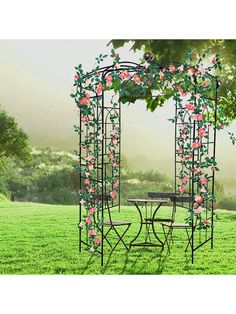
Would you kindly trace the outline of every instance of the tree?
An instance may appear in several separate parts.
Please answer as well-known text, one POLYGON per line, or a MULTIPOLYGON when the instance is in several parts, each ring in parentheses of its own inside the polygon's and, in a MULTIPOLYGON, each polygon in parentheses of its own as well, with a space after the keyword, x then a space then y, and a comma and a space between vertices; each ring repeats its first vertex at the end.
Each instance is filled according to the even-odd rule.
POLYGON ((14 157, 18 158, 22 160, 28 160, 30 157, 30 149, 28 143, 29 139, 26 133, 20 128, 19 128, 15 119, 7 114, 7 113, 4 109, 0 107, 0 157, 14 157))
MULTIPOLYGON (((193 48, 197 54, 204 49, 211 48, 212 54, 220 54, 222 69, 220 75, 220 80, 222 81, 222 85, 219 91, 219 105, 220 105, 224 115, 231 121, 236 119, 236 65, 236 40, 136 40, 129 40, 113 40, 108 44, 112 43, 114 49, 124 46, 125 43, 132 41, 132 45, 131 50, 135 51, 138 50, 148 51, 153 53, 155 57, 154 62, 163 62, 170 63, 183 60, 186 54, 186 52, 189 48, 193 48)), ((170 97, 168 94, 163 99, 162 103, 170 97)), ((147 108, 152 110, 156 108, 150 108, 147 102, 147 108)))

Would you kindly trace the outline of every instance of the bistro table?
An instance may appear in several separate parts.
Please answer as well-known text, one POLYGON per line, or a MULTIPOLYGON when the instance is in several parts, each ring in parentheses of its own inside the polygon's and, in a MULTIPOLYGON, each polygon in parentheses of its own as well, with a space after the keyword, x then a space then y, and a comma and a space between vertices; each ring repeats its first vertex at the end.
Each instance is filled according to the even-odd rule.
POLYGON ((164 248, 164 244, 160 239, 157 234, 154 227, 155 217, 158 210, 163 204, 168 202, 168 200, 166 199, 128 199, 128 202, 130 202, 134 204, 138 211, 140 216, 140 227, 138 232, 134 239, 131 241, 129 246, 158 246, 164 248), (144 242, 136 242, 136 241, 140 234, 142 230, 143 225, 145 225, 146 229, 146 233, 145 240, 144 242), (152 231, 157 241, 155 242, 151 242, 150 235, 150 226, 152 227, 152 231), (143 218, 142 208, 141 210, 140 208, 143 204, 145 207, 145 218, 143 218), (152 215, 152 204, 156 204, 155 210, 154 211, 152 215), (150 213, 148 216, 148 204, 150 204, 150 213), (146 241, 148 240, 148 235, 149 237, 150 242, 146 241))

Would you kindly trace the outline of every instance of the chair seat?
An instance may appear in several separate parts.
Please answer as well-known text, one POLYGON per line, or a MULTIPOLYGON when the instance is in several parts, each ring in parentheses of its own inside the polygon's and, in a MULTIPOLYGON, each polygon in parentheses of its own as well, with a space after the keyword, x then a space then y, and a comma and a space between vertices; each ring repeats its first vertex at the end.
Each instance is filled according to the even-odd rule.
POLYGON ((111 225, 115 226, 130 225, 132 224, 129 222, 124 222, 118 221, 120 222, 116 221, 112 221, 110 222, 104 222, 104 225, 107 226, 111 226, 111 225))
POLYGON ((162 223, 163 226, 174 228, 191 228, 191 225, 183 223, 162 223))
POLYGON ((173 220, 169 218, 153 218, 155 219, 151 218, 145 218, 146 221, 163 222, 173 222, 173 220))

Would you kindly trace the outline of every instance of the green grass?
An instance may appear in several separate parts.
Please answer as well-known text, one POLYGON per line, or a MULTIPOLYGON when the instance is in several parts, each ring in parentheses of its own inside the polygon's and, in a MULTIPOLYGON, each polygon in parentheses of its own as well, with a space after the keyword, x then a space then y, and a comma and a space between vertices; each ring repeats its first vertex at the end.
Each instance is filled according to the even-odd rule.
MULTIPOLYGON (((218 210, 220 220, 215 223, 215 233, 214 250, 210 249, 210 242, 195 252, 195 264, 191 265, 190 252, 184 252, 186 240, 184 231, 176 231, 174 241, 169 255, 166 248, 161 255, 159 248, 147 248, 133 247, 128 254, 121 244, 110 257, 108 247, 105 256, 105 265, 101 269, 99 256, 85 252, 78 253, 78 231, 77 227, 78 217, 78 209, 74 206, 60 206, 30 203, 22 203, 0 202, 0 274, 236 274, 236 212, 231 212, 224 210, 218 210), (185 240, 184 244, 178 240, 185 240)), ((125 239, 128 244, 133 237, 138 228, 138 213, 133 207, 123 207, 121 213, 114 212, 114 219, 127 220, 133 223, 125 239)), ((186 213, 180 208, 179 213, 179 219, 183 221, 186 213)), ((162 208, 162 215, 167 215, 168 208, 162 208)))

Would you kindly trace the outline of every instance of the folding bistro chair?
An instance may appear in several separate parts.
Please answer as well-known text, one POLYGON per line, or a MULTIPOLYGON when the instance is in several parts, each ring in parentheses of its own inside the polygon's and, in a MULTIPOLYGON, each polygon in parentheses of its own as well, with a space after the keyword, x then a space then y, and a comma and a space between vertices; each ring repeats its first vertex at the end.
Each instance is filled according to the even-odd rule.
MULTIPOLYGON (((179 194, 180 193, 170 192, 148 192, 148 197, 151 199, 170 199, 171 196, 178 196, 179 194)), ((158 206, 155 210, 153 214, 152 213, 152 207, 151 210, 151 217, 145 218, 145 220, 151 224, 153 224, 153 229, 154 227, 154 222, 171 222, 172 220, 172 218, 170 218, 156 217, 156 214, 159 209, 160 206, 158 206)), ((150 225, 149 227, 148 225, 147 230, 150 239, 151 230, 150 232, 150 225)), ((155 233, 157 234, 156 230, 155 233)))
POLYGON ((128 247, 123 240, 123 238, 130 227, 131 226, 131 222, 121 221, 114 221, 112 220, 111 211, 109 203, 112 199, 110 195, 105 195, 102 197, 101 195, 94 197, 103 200, 101 199, 103 198, 105 204, 104 209, 107 210, 108 214, 108 221, 100 222, 95 222, 97 226, 97 227, 102 233, 101 226, 102 222, 104 227, 108 228, 108 230, 103 234, 103 238, 108 244, 111 248, 111 253, 113 252, 120 242, 122 243, 127 250, 128 252, 129 248, 128 247), (116 242, 114 246, 113 246, 108 238, 108 234, 109 235, 112 230, 117 236, 118 241, 116 242), (117 229, 120 227, 122 227, 126 226, 125 231, 124 229, 122 233, 119 233, 117 229))
MULTIPOLYGON (((154 192, 148 192, 148 197, 152 199, 170 199, 172 197, 176 197, 180 194, 178 193, 172 192, 164 192, 160 193, 154 192)), ((172 218, 167 218, 155 217, 156 213, 159 208, 159 206, 155 211, 152 218, 148 218, 146 219, 147 221, 162 222, 172 222, 172 218)))
MULTIPOLYGON (((169 238, 171 237, 171 241, 173 242, 173 236, 172 238, 173 230, 176 229, 183 229, 185 230, 187 235, 188 241, 185 251, 186 251, 189 245, 191 246, 191 240, 192 236, 190 236, 188 230, 192 230, 192 225, 187 223, 175 223, 176 207, 176 203, 187 203, 192 204, 194 199, 190 196, 191 197, 181 197, 171 196, 170 198, 173 203, 172 215, 171 220, 170 222, 163 222, 161 223, 163 230, 163 231, 165 238, 164 245, 167 244, 168 251, 170 254, 170 242, 169 238), (166 232, 165 228, 168 228, 168 231, 166 232)), ((194 225, 194 229, 195 231, 196 222, 194 225)))

